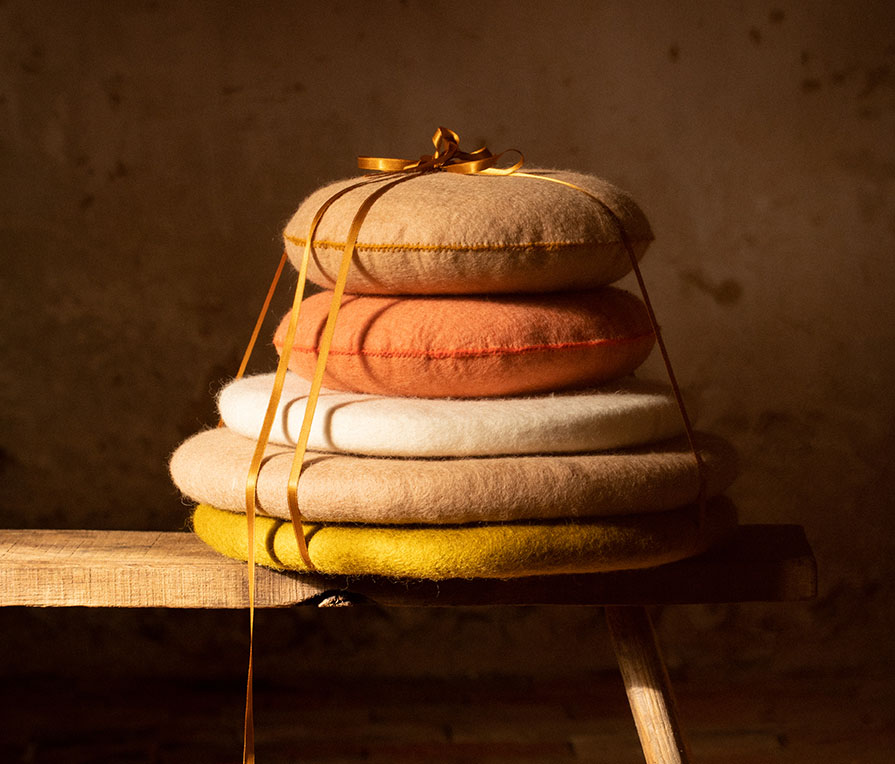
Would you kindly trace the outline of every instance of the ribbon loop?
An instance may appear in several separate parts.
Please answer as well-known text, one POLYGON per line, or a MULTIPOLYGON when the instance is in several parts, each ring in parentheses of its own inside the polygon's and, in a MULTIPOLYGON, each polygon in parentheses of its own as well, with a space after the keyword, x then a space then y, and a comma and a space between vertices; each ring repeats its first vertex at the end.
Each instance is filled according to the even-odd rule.
POLYGON ((473 151, 467 152, 460 149, 460 138, 456 132, 440 126, 431 137, 435 151, 430 155, 422 155, 418 160, 390 157, 357 156, 358 168, 376 173, 393 173, 446 171, 461 174, 494 174, 507 175, 518 171, 524 163, 524 158, 521 152, 515 149, 510 149, 495 155, 486 147, 481 147, 473 151), (511 167, 498 169, 495 165, 505 153, 516 153, 520 157, 511 167))

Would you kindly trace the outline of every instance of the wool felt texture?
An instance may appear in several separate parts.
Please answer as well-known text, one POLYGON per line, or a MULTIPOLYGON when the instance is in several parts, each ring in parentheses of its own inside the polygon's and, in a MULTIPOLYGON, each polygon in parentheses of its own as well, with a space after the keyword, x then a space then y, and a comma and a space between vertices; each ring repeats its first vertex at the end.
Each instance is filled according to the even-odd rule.
MULTIPOLYGON (((662 511, 697 500, 699 483, 695 460, 685 437, 648 447, 607 453, 448 459, 406 459, 367 457, 306 452, 297 498, 303 515, 309 521, 390 524, 424 523, 428 525, 549 518, 601 516, 662 511)), ((179 446, 170 462, 171 477, 181 492, 194 501, 244 513, 246 478, 256 443, 224 427, 195 434, 179 446)), ((293 447, 267 445, 257 481, 258 512, 276 517, 290 519, 286 497, 293 447)), ((697 442, 704 463, 708 496, 718 495, 733 482, 738 466, 733 448, 720 438, 700 433, 697 442)))
MULTIPOLYGON (((595 386, 630 374, 648 357, 655 339, 644 304, 636 296, 611 286, 593 290, 536 295, 395 297, 344 295, 322 384, 334 390, 417 397, 480 397, 518 395, 595 386)), ((333 293, 325 290, 304 300, 288 368, 304 378, 313 379, 319 339, 327 319, 333 293)), ((274 345, 281 353, 289 318, 287 314, 275 334, 274 345)))
MULTIPOLYGON (((526 397, 463 399, 407 398, 321 390, 308 444, 311 450, 381 456, 420 457, 448 457, 593 451, 627 447, 668 439, 683 432, 682 418, 669 386, 628 377, 595 390, 526 397)), ((235 432, 256 439, 260 433, 274 381, 274 373, 236 379, 222 390, 217 403, 224 423, 235 432)), ((295 445, 301 425, 311 383, 288 371, 269 440, 274 443, 295 445)))
MULTIPOLYGON (((617 280, 631 270, 630 258, 621 241, 617 225, 599 204, 579 191, 550 182, 521 177, 475 176, 438 172, 411 179, 390 189, 374 203, 362 225, 347 284, 348 293, 389 294, 450 294, 557 291, 605 285, 617 280)), ((331 289, 337 274, 348 229, 359 206, 381 183, 354 189, 333 203, 324 214, 314 237, 315 243, 308 278, 315 283, 331 289)), ((626 192, 594 176, 562 171, 532 171, 577 184, 603 200, 619 217, 638 260, 654 236, 645 215, 626 192)), ((327 185, 307 197, 283 231, 287 253, 294 264, 299 266, 312 217, 331 195, 359 181, 358 177, 327 185)))
MULTIPOLYGON (((694 506, 636 516, 612 517, 589 520, 439 527, 412 526, 304 525, 310 559, 322 574, 367 575, 409 579, 510 578, 532 575, 599 572, 657 566, 699 554, 727 536, 736 527, 736 510, 729 500, 722 496, 708 503, 701 531, 698 524, 699 510, 694 506)), ((247 560, 247 536, 245 516, 200 503, 193 515, 194 532, 209 546, 230 558, 247 560)), ((291 522, 256 517, 255 562, 278 569, 308 570, 298 551, 291 522)))

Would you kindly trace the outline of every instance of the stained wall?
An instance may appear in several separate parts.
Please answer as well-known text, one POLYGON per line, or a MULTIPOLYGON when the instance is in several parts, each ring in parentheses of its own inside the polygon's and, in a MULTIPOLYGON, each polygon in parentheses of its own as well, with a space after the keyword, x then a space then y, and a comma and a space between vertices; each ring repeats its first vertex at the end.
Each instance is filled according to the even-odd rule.
MULTIPOLYGON (((521 148, 532 166, 573 168, 601 174, 631 191, 647 212, 658 238, 642 264, 675 364, 701 428, 723 433, 741 450, 743 474, 732 493, 746 522, 801 522, 815 546, 821 570, 821 595, 812 605, 669 608, 656 615, 673 667, 717 672, 840 669, 869 671, 891 666, 893 421, 893 271, 895 267, 895 15, 889 2, 563 2, 203 3, 199 2, 59 3, 44 0, 0 4, 0 470, 0 524, 6 527, 182 529, 188 512, 166 476, 166 458, 182 438, 213 421, 212 395, 234 370, 280 250, 280 230, 299 201, 321 183, 353 173, 355 154, 422 154, 435 125, 449 125, 471 144, 521 148)), ((597 613, 585 610, 531 609, 445 613, 388 612, 264 614, 270 656, 310 655, 319 670, 351 672, 577 671, 610 665, 597 613)), ((5 671, 62 670, 242 671, 242 614, 2 612, 5 671)), ((269 350, 255 368, 270 368, 269 350)))

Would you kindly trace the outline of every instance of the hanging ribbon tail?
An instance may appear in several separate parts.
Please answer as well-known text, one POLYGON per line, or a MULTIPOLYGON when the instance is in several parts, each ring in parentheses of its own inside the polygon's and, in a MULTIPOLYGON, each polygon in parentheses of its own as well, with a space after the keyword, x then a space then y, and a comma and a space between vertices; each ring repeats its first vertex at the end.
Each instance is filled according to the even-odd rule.
MULTIPOLYGON (((243 759, 243 764, 254 764, 253 679, 253 650, 255 595, 255 512, 257 504, 257 483, 261 465, 283 389, 291 349, 293 345, 306 283, 312 245, 313 236, 323 214, 333 202, 349 191, 372 182, 381 182, 383 175, 372 180, 360 181, 330 198, 318 211, 312 222, 301 263, 286 335, 284 349, 279 360, 273 387, 246 479, 245 492, 245 507, 247 523, 247 558, 249 614, 249 665, 247 679, 243 759)), ((270 287, 240 368, 240 375, 244 372, 287 257, 284 252, 270 287)), ((300 516, 297 512, 293 517, 300 552, 310 572, 316 570, 308 551, 300 516)))
POLYGON ((247 678, 246 703, 244 733, 243 764, 255 764, 253 706, 253 635, 250 629, 249 661, 247 678))

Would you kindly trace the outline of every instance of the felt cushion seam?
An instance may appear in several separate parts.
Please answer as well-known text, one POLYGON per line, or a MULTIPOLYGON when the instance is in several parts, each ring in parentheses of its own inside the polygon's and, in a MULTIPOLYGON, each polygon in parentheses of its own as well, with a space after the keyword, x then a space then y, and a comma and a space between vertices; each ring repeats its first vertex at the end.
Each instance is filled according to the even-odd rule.
MULTIPOLYGON (((384 350, 331 348, 328 352, 332 355, 347 355, 394 358, 415 357, 437 359, 446 358, 485 357, 501 355, 516 355, 530 353, 582 349, 601 346, 635 343, 654 336, 651 331, 628 337, 612 338, 526 346, 461 349, 443 349, 388 351, 384 350)), ((292 352, 317 353, 318 347, 293 346, 292 352)))
MULTIPOLYGON (((584 242, 562 241, 549 241, 543 242, 482 243, 478 244, 445 243, 441 244, 419 243, 356 243, 355 250, 382 250, 393 251, 418 250, 496 251, 537 248, 552 249, 575 248, 592 248, 599 245, 615 244, 619 242, 584 242)), ((319 248, 327 248, 344 249, 346 243, 330 240, 315 240, 312 245, 319 248)), ((285 235, 285 239, 296 246, 305 247, 306 239, 285 235)), ((638 238, 631 241, 640 241, 638 238)))

